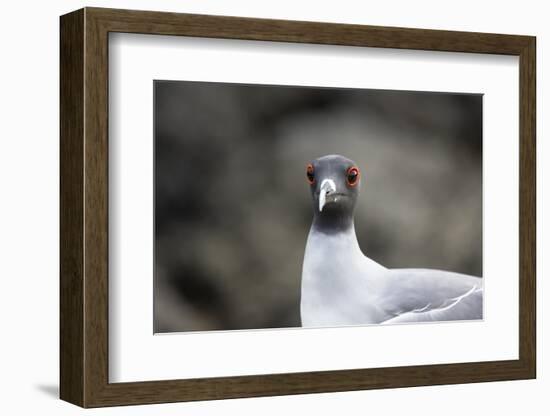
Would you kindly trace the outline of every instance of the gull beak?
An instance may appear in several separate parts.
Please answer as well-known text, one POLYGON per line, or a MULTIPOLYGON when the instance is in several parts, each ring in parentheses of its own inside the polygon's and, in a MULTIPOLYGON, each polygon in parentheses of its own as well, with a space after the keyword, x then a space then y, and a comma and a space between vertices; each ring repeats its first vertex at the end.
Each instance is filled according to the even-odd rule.
POLYGON ((326 201, 326 197, 337 190, 334 181, 331 179, 324 179, 321 184, 319 194, 319 212, 322 212, 324 205, 325 207, 326 201))

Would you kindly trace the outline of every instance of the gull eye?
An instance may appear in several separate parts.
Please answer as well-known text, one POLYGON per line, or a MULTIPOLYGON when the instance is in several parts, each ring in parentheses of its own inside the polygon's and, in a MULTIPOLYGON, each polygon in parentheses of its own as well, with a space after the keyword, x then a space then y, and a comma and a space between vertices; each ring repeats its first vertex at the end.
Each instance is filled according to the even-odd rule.
POLYGON ((352 187, 356 185, 359 181, 360 176, 360 172, 358 168, 354 166, 352 166, 347 170, 346 175, 347 184, 352 187))
POLYGON ((309 184, 311 185, 315 183, 315 181, 314 168, 312 164, 308 164, 306 170, 306 176, 309 184))

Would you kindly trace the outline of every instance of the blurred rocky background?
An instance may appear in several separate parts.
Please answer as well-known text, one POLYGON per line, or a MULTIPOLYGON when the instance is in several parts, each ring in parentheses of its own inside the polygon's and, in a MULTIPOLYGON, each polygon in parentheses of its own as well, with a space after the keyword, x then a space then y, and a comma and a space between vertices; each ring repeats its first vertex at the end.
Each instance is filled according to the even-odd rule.
POLYGON ((355 160, 362 170, 362 191, 356 214, 356 232, 364 254, 390 268, 415 267, 436 268, 482 276, 482 97, 478 95, 246 85, 214 83, 155 81, 155 89, 155 332, 246 329, 299 326, 300 280, 303 255, 312 214, 310 195, 305 177, 305 166, 312 159, 325 154, 338 153, 355 160))

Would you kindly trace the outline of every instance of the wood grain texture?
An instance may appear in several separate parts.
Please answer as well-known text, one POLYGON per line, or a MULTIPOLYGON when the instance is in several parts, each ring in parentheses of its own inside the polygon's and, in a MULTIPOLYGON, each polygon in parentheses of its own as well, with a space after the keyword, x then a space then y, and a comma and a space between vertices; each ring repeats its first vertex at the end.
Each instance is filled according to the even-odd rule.
POLYGON ((84 404, 83 379, 85 372, 83 356, 84 340, 84 322, 83 307, 84 301, 83 278, 84 233, 83 226, 83 197, 84 193, 83 180, 84 96, 84 81, 83 77, 84 61, 84 12, 80 10, 61 19, 60 28, 60 205, 60 398, 82 406, 84 404))
POLYGON ((84 157, 85 161, 84 180, 85 189, 84 202, 84 222, 85 244, 84 269, 85 276, 84 283, 86 297, 84 306, 85 318, 85 357, 86 371, 84 379, 85 407, 96 401, 108 379, 108 33, 100 28, 100 22, 85 10, 85 60, 86 64, 84 69, 85 93, 84 157))
POLYGON ((236 39, 357 46, 428 50, 498 54, 519 54, 528 43, 530 38, 525 36, 418 29, 296 21, 172 13, 92 8, 86 8, 87 13, 93 14, 93 18, 101 23, 106 30, 116 32, 236 39))
POLYGON ((536 41, 533 37, 528 45, 523 49, 520 55, 520 102, 519 106, 520 120, 520 190, 520 220, 519 229, 520 233, 519 284, 519 303, 520 307, 519 328, 520 346, 519 344, 520 359, 528 369, 532 378, 536 378, 536 41))
POLYGON ((90 407, 324 392, 522 379, 536 377, 535 296, 535 105, 535 37, 336 24, 90 8, 86 8, 61 17, 61 398, 84 407, 90 407), (520 56, 520 268, 519 273, 520 297, 519 360, 334 371, 126 383, 108 383, 108 75, 108 32, 116 32, 306 43, 514 55, 520 56))

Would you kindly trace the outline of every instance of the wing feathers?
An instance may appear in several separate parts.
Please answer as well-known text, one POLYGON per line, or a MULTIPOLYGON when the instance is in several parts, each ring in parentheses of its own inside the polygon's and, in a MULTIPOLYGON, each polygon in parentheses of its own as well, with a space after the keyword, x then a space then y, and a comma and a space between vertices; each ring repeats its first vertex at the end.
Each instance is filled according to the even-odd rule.
POLYGON ((481 278, 449 272, 435 270, 413 269, 394 269, 384 289, 383 303, 388 306, 387 311, 390 317, 382 323, 393 323, 431 321, 466 320, 482 319, 483 290, 481 278))

